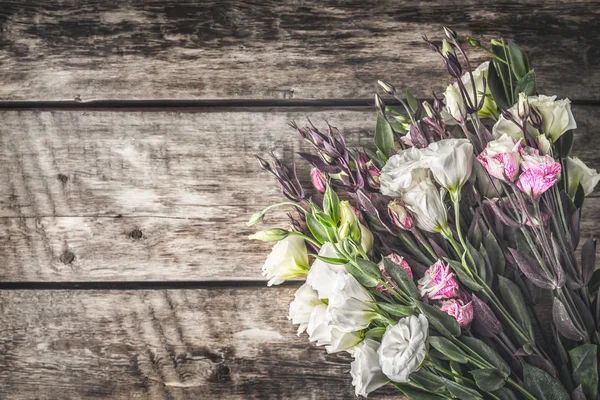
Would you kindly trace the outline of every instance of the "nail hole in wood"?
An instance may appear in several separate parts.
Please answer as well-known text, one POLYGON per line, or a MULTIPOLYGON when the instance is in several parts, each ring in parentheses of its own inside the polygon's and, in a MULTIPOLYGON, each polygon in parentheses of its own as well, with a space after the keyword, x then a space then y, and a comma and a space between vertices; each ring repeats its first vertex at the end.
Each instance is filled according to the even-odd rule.
POLYGON ((130 237, 135 240, 137 240, 141 239, 143 235, 141 230, 140 230, 136 228, 129 233, 129 237, 130 237))
POLYGON ((71 251, 67 250, 65 250, 61 255, 59 258, 61 262, 62 262, 66 265, 71 264, 74 260, 75 256, 71 251))
POLYGON ((231 379, 230 377, 230 373, 231 371, 229 367, 225 365, 221 364, 217 366, 217 367, 215 375, 217 381, 220 382, 227 381, 231 379))
POLYGON ((66 184, 69 178, 65 175, 61 173, 62 174, 58 174, 57 177, 63 184, 66 184))

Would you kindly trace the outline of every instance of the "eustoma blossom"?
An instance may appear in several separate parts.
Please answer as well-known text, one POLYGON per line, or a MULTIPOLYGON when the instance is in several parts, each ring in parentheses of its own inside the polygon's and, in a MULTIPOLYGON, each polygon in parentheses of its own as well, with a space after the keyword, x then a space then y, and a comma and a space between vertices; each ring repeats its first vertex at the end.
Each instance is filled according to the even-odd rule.
POLYGON ((489 142, 484 150, 477 158, 480 163, 491 176, 506 182, 514 182, 518 176, 520 169, 521 155, 522 149, 521 140, 516 140, 506 134, 504 134, 496 140, 489 142))
POLYGON ((468 327, 472 321, 474 316, 473 311, 473 306, 471 301, 466 301, 460 297, 455 299, 450 299, 441 301, 440 309, 455 318, 461 327, 468 327))
POLYGON ((421 297, 431 300, 448 299, 456 297, 459 292, 459 286, 455 276, 449 265, 442 260, 439 260, 426 271, 424 276, 418 282, 418 287, 421 297))
POLYGON ((540 155, 537 149, 527 148, 522 153, 523 160, 521 164, 522 173, 519 177, 517 184, 518 188, 536 200, 540 198, 540 196, 557 182, 557 177, 561 170, 561 165, 548 155, 540 155))

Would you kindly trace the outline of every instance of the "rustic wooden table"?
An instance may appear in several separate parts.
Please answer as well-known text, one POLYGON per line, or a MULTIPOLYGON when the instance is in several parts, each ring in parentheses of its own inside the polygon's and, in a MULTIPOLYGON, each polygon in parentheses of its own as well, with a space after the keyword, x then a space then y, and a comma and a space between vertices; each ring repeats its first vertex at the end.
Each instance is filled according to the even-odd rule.
MULTIPOLYGON (((0 399, 308 399, 353 399, 347 355, 330 355, 308 343, 286 319, 288 305, 297 283, 267 289, 259 271, 270 245, 247 241, 245 222, 253 211, 281 199, 269 176, 259 172, 253 156, 274 149, 289 162, 303 146, 286 124, 290 120, 330 121, 358 143, 368 143, 375 123, 371 99, 380 77, 425 98, 449 81, 441 63, 422 43, 421 34, 440 38, 443 23, 486 40, 500 35, 517 40, 529 52, 543 91, 572 98, 578 125, 576 150, 584 161, 600 169, 600 25, 600 3, 592 1, 326 1, 72 0, 53 2, 0 0, 0 399)), ((599 233, 600 198, 593 196, 587 200, 584 233, 599 233)), ((272 226, 285 220, 282 212, 268 220, 272 226)), ((388 390, 371 398, 389 398, 394 392, 388 390)), ((306 180, 306 166, 299 170, 306 180)))

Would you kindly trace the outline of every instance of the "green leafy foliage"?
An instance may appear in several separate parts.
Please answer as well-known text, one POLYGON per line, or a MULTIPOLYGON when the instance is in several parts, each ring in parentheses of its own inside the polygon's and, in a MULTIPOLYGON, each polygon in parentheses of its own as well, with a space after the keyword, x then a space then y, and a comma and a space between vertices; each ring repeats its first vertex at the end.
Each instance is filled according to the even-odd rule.
POLYGON ((455 318, 433 306, 419 301, 417 301, 416 305, 428 320, 430 325, 440 334, 449 338, 461 336, 461 329, 455 318))
POLYGON ((525 301, 521 292, 518 286, 510 280, 502 276, 498 276, 498 287, 504 303, 507 307, 510 313, 523 329, 524 328, 529 334, 530 339, 534 337, 532 325, 525 301))
POLYGON ((508 374, 504 373, 496 368, 484 368, 486 369, 481 369, 470 371, 476 383, 479 388, 485 391, 493 391, 497 390, 501 388, 505 385, 508 374))
POLYGON ((469 348, 502 372, 508 375, 511 371, 509 366, 499 354, 491 347, 484 342, 479 339, 469 336, 463 336, 459 337, 461 341, 469 347, 469 348))
POLYGON ((376 264, 370 261, 361 258, 357 258, 355 262, 350 262, 345 265, 345 269, 361 284, 366 287, 376 287, 380 280, 381 276, 379 269, 376 264))
POLYGON ((523 362, 523 377, 525 389, 539 400, 570 400, 570 396, 561 383, 549 374, 541 369, 523 362))
POLYGON ((384 269, 397 284, 404 294, 411 298, 416 300, 419 299, 419 295, 418 290, 414 282, 405 270, 401 266, 390 260, 386 258, 383 259, 384 265, 384 269))
POLYGON ((584 344, 569 351, 569 356, 571 360, 572 368, 572 375, 576 384, 581 385, 584 392, 588 399, 595 399, 598 391, 598 376, 597 353, 597 346, 593 344, 584 344))
POLYGON ((395 144, 394 143, 394 138, 393 131, 388 121, 382 114, 378 114, 377 116, 374 139, 374 143, 378 150, 387 158, 391 157, 393 153, 395 144))
POLYGON ((409 316, 414 314, 416 310, 416 306, 407 306, 398 304, 382 303, 378 303, 379 308, 394 316, 404 317, 409 316))

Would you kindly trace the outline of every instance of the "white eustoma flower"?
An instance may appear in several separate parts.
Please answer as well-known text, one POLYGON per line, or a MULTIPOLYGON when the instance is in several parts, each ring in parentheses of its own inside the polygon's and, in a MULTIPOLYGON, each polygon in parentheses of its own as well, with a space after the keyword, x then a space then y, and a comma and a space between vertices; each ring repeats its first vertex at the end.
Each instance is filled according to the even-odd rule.
POLYGON ((276 243, 262 268, 262 274, 269 279, 268 286, 280 284, 290 278, 306 274, 309 266, 308 259, 308 254, 304 240, 300 237, 296 236, 289 236, 284 239, 276 243))
POLYGON ((378 311, 374 297, 350 274, 339 274, 336 280, 333 293, 328 302, 328 309, 331 319, 331 325, 335 328, 342 332, 355 332, 367 328, 372 321, 379 316, 378 311))
MULTIPOLYGON (((539 113, 542 119, 542 130, 545 135, 551 137, 553 142, 568 130, 575 129, 577 126, 571 111, 570 103, 569 99, 556 100, 556 96, 548 96, 540 95, 527 97, 530 109, 533 108, 539 113)), ((523 132, 520 126, 500 115, 491 132, 497 138, 506 134, 517 140, 524 138, 523 132)), ((516 121, 520 123, 519 110, 519 104, 515 104, 508 110, 516 121)), ((541 133, 532 126, 529 119, 526 127, 528 132, 535 138, 541 133)))
POLYGON ((328 353, 334 353, 342 351, 346 351, 352 354, 356 346, 364 340, 360 331, 354 332, 343 332, 337 329, 338 328, 331 327, 331 334, 330 345, 327 346, 326 349, 328 353))
POLYGON ((403 202, 413 214, 416 220, 417 227, 428 232, 437 233, 448 230, 447 215, 447 211, 443 200, 445 193, 444 189, 440 189, 430 180, 425 180, 405 193, 402 197, 403 202))
MULTIPOLYGON (((317 258, 313 263, 308 273, 306 281, 313 289, 317 291, 320 299, 327 299, 331 297, 333 293, 334 287, 338 274, 347 274, 344 265, 328 263, 317 258)), ((328 242, 324 243, 319 252, 320 256, 331 258, 337 258, 338 256, 332 244, 328 242)))
POLYGON ((396 325, 391 325, 387 327, 380 346, 378 350, 379 360, 384 374, 391 380, 395 382, 408 382, 410 374, 419 369, 427 354, 426 343, 428 336, 428 320, 424 315, 420 314, 417 316, 414 315, 400 319, 396 325))
POLYGON ((312 313, 316 306, 325 304, 319 298, 317 293, 309 284, 305 283, 296 291, 294 300, 290 304, 288 319, 290 319, 294 325, 299 325, 298 334, 299 335, 306 330, 312 313))
POLYGON ((311 313, 306 330, 309 336, 309 340, 312 342, 316 342, 317 346, 326 346, 331 344, 331 329, 330 322, 331 320, 325 304, 320 304, 315 307, 311 313))
POLYGON ((385 195, 397 198, 402 195, 406 191, 420 182, 429 178, 429 171, 427 163, 423 158, 424 150, 411 147, 398 153, 389 158, 387 162, 381 171, 380 176, 381 193, 385 195))
MULTIPOLYGON (((467 73, 463 74, 461 80, 465 88, 467 95, 473 106, 477 106, 484 95, 485 97, 482 109, 478 113, 479 116, 484 118, 489 117, 493 117, 497 112, 497 107, 491 95, 489 85, 485 84, 485 94, 484 91, 484 77, 487 82, 489 67, 489 60, 478 66, 471 74, 467 73), (474 97, 471 75, 472 75, 476 90, 476 97, 474 97)), ((444 94, 445 102, 446 106, 445 111, 452 116, 453 119, 460 122, 464 117, 466 113, 465 109, 465 105, 459 89, 458 83, 456 82, 448 86, 444 94)))
POLYGON ((357 396, 362 396, 367 397, 368 394, 385 385, 389 380, 382 372, 377 351, 379 344, 377 341, 368 338, 354 348, 354 360, 351 364, 351 369, 352 383, 355 388, 355 392, 357 396))
POLYGON ((431 143, 424 152, 424 157, 436 181, 451 193, 458 193, 462 187, 468 180, 471 174, 474 156, 472 143, 467 139, 453 139, 445 139, 431 143))
POLYGON ((568 184, 568 191, 570 196, 574 197, 580 183, 582 185, 585 196, 587 196, 592 193, 595 187, 600 180, 600 176, 595 169, 588 168, 578 157, 568 157, 566 161, 566 165, 568 184))

